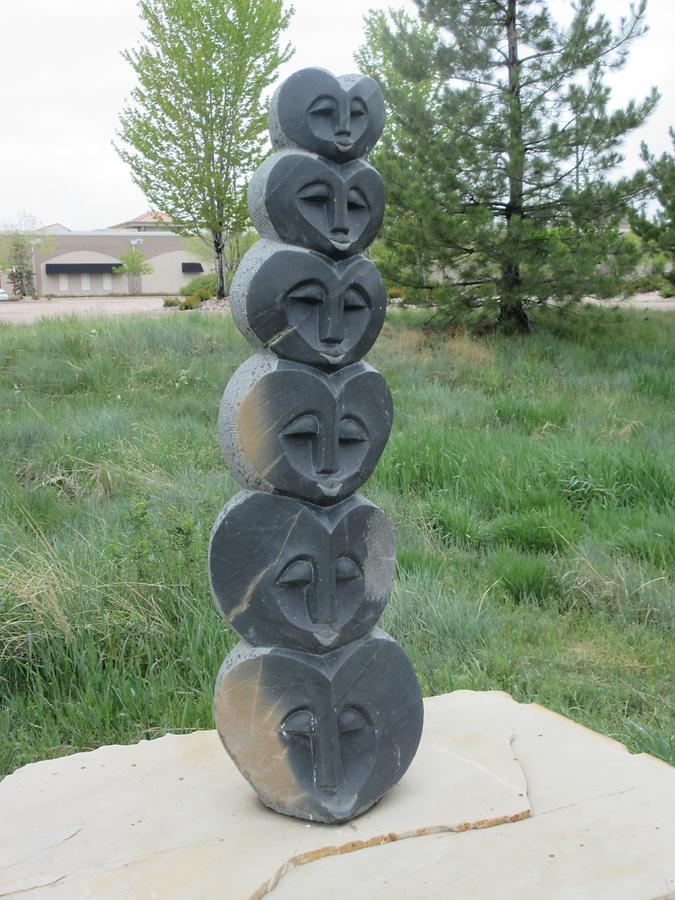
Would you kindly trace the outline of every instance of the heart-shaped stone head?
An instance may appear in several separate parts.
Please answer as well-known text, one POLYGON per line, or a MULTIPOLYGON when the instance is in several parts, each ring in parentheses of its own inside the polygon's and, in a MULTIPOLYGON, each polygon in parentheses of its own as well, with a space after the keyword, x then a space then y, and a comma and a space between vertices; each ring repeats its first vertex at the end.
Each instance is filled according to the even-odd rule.
POLYGON ((279 357, 327 369, 336 369, 359 361, 372 346, 383 324, 386 310, 386 290, 378 270, 370 260, 360 255, 336 262, 317 252, 262 239, 250 249, 241 261, 231 287, 230 304, 235 323, 255 348, 270 348, 279 357))
POLYGON ((258 168, 250 181, 248 199, 250 215, 256 228, 263 237, 319 251, 333 258, 342 258, 362 252, 374 239, 381 225, 384 213, 385 197, 383 182, 378 172, 366 162, 359 160, 339 165, 323 158, 303 151, 286 150, 273 155, 258 168))
POLYGON ((378 139, 385 124, 385 104, 380 88, 371 77, 359 74, 352 74, 336 77, 326 70, 318 68, 305 68, 293 74, 281 84, 272 98, 269 121, 270 135, 274 149, 283 149, 295 146, 343 162, 367 155, 378 139))

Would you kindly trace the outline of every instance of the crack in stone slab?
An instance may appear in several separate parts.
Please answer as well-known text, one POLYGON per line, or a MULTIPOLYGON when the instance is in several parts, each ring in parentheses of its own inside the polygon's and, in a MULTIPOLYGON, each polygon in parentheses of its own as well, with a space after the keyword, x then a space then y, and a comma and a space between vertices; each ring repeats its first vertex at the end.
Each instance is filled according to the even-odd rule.
MULTIPOLYGON (((535 814, 537 817, 549 815, 563 810, 577 807, 600 800, 608 799, 630 793, 654 787, 658 787, 668 782, 654 782, 647 784, 634 786, 626 789, 593 796, 584 798, 575 802, 552 808, 535 814)), ((675 894, 672 899, 675 900, 675 894)))
MULTIPOLYGON (((210 821, 223 828, 223 809, 242 821, 251 825, 251 853, 234 896, 241 898, 263 898, 277 888, 281 894, 300 866, 382 846, 414 838, 491 828, 521 821, 533 815, 527 788, 527 777, 513 743, 514 722, 491 721, 491 731, 484 735, 482 707, 477 710, 460 695, 459 714, 450 723, 442 700, 429 701, 424 763, 419 770, 412 769, 401 784, 376 807, 372 821, 367 817, 347 827, 327 828, 307 833, 288 820, 275 829, 272 815, 260 820, 264 833, 275 840, 274 852, 260 852, 260 845, 255 846, 255 812, 247 787, 234 780, 234 774, 219 764, 216 771, 225 781, 221 797, 209 807, 210 821)), ((60 834, 43 837, 46 846, 34 856, 50 857, 50 871, 36 872, 31 858, 23 861, 26 877, 0 886, 0 897, 5 898, 53 885, 56 896, 76 896, 79 885, 93 891, 92 896, 123 896, 128 885, 151 887, 163 881, 166 859, 181 873, 206 866, 205 885, 211 880, 207 870, 218 872, 237 842, 210 828, 192 842, 181 828, 172 831, 167 842, 174 846, 157 847, 158 824, 153 818, 143 852, 138 853, 123 829, 116 836, 115 845, 102 855, 97 849, 101 829, 92 821, 76 841, 74 819, 60 834), (57 843, 69 841, 63 851, 53 849, 57 843), (67 861, 72 870, 64 874, 63 862, 67 861)), ((174 736, 140 746, 142 763, 157 759, 162 768, 196 766, 195 780, 197 792, 212 784, 216 745, 210 732, 178 738, 174 736)), ((129 758, 135 766, 139 749, 118 746, 97 751, 118 776, 126 777, 129 758)), ((148 802, 152 802, 165 777, 158 776, 145 787, 148 802)), ((63 765, 78 786, 82 784, 71 757, 63 765)), ((38 768, 30 776, 33 791, 42 785, 43 773, 38 768)), ((101 770, 102 790, 107 789, 111 773, 101 770)), ((489 710, 502 699, 488 697, 489 710)), ((130 788, 137 784, 128 769, 130 788)), ((189 897, 189 880, 181 884, 189 897)), ((73 800, 85 802, 82 791, 73 800)), ((17 805, 23 792, 15 790, 17 805)), ((75 802, 71 814, 80 808, 75 802)), ((339 866, 350 863, 335 860, 339 866)))
MULTIPOLYGON (((532 810, 529 808, 516 814, 483 819, 472 822, 463 822, 453 826, 441 825, 423 827, 413 830, 381 834, 369 839, 352 841, 337 845, 329 845, 318 849, 297 854, 285 862, 270 879, 262 884, 251 896, 248 900, 260 900, 271 893, 285 875, 294 868, 312 863, 329 857, 356 852, 398 841, 444 833, 451 834, 458 834, 473 830, 485 829, 522 821, 532 816, 532 810)), ((513 758, 521 770, 526 788, 525 796, 529 803, 529 786, 526 771, 514 748, 516 735, 512 734, 508 740, 513 753, 513 758)), ((455 757, 463 761, 468 762, 464 757, 455 757)), ((505 784, 501 778, 497 780, 505 784)), ((494 777, 494 773, 488 773, 494 777)))
POLYGON ((270 880, 262 884, 248 900, 260 900, 271 893, 281 880, 292 868, 302 866, 329 857, 351 853, 403 840, 443 833, 458 834, 473 830, 484 829, 522 821, 532 816, 529 809, 510 816, 504 816, 463 823, 453 826, 444 825, 423 827, 412 831, 379 835, 367 840, 358 840, 339 845, 329 845, 313 851, 304 852, 292 857, 282 865, 270 880))
POLYGON ((54 879, 47 882, 43 882, 16 889, 13 889, 7 892, 0 893, 0 898, 11 897, 16 895, 43 888, 47 888, 59 884, 67 878, 67 875, 62 875, 54 879))
MULTIPOLYGON (((313 851, 297 854, 284 863, 270 880, 262 884, 248 900, 261 900, 275 889, 283 878, 295 868, 330 857, 355 852, 388 844, 397 841, 443 833, 448 834, 457 834, 472 830, 485 829, 547 815, 601 800, 623 795, 649 787, 658 787, 661 782, 637 786, 594 796, 537 813, 530 806, 530 784, 526 768, 519 756, 516 745, 517 734, 513 733, 508 740, 513 754, 513 758, 520 768, 525 784, 526 796, 530 809, 514 815, 463 823, 453 826, 432 826, 405 832, 383 834, 367 840, 358 840, 335 846, 327 846, 313 851)), ((670 892, 651 899, 653 900, 675 900, 675 893, 670 892)), ((454 757, 466 761, 463 757, 454 757)))
MULTIPOLYGON (((3 871, 26 862, 47 851, 55 849, 61 846, 79 834, 83 829, 82 825, 80 827, 56 843, 50 844, 41 848, 23 859, 16 860, 4 866, 0 866, 0 871, 3 871)), ((0 897, 7 896, 4 894, 0 894, 0 897)))

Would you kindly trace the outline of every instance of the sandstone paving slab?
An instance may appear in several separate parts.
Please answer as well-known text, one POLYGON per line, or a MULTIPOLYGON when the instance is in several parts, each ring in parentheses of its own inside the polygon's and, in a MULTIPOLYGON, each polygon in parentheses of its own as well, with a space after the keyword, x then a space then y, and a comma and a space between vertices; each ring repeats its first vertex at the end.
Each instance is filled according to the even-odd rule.
POLYGON ((515 824, 459 834, 439 834, 368 849, 345 856, 322 859, 308 866, 292 867, 271 894, 277 900, 316 900, 330 886, 329 897, 353 900, 443 900, 450 898, 490 900, 649 900, 675 898, 675 830, 672 823, 675 806, 675 783, 647 786, 567 806, 515 824))
POLYGON ((466 727, 471 723, 480 726, 480 716, 489 708, 492 728, 513 728, 512 745, 526 775, 532 816, 518 823, 459 834, 441 834, 374 848, 346 856, 322 859, 309 866, 290 866, 274 891, 276 900, 313 898, 322 883, 331 885, 331 896, 373 900, 475 898, 581 900, 673 900, 675 896, 675 769, 645 754, 631 755, 622 744, 592 732, 540 706, 499 702, 508 695, 488 694, 484 704, 475 703, 471 692, 452 693, 454 711, 466 727))
POLYGON ((391 842, 416 843, 423 835, 484 829, 525 819, 530 815, 526 778, 514 752, 513 719, 520 707, 505 694, 461 692, 425 700, 425 728, 419 752, 405 777, 378 805, 356 820, 341 826, 311 824, 272 813, 262 806, 225 753, 214 731, 170 736, 130 746, 113 746, 26 766, 0 783, 0 897, 18 895, 56 898, 261 897, 275 889, 286 872, 302 865, 313 869, 315 861, 334 854, 342 859, 391 842))

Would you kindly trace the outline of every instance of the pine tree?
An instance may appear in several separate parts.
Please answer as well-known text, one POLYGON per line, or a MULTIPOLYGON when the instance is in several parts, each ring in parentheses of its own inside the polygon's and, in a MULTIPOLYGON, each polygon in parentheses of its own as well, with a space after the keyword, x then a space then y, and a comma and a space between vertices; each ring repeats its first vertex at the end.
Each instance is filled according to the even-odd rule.
MULTIPOLYGON (((630 211, 629 221, 634 232, 647 243, 650 249, 658 251, 664 255, 668 268, 665 275, 675 289, 675 155, 666 152, 657 159, 649 150, 644 142, 641 147, 642 158, 647 166, 649 184, 658 203, 658 208, 653 216, 648 215, 643 204, 638 208, 630 211)), ((670 128, 670 135, 675 152, 675 129, 670 128)))
POLYGON ((144 29, 141 47, 123 53, 139 80, 120 118, 118 154, 130 165, 133 179, 154 207, 169 215, 176 231, 201 237, 207 230, 215 253, 220 297, 225 296, 225 269, 224 248, 231 237, 243 231, 247 223, 246 181, 262 159, 267 119, 263 94, 276 78, 278 67, 291 56, 289 48, 280 49, 280 38, 290 19, 281 0, 139 0, 139 10, 144 29))
POLYGON ((371 13, 366 19, 366 41, 357 56, 361 67, 381 83, 389 109, 389 129, 374 161, 385 179, 389 202, 378 260, 386 275, 413 297, 423 299, 450 314, 462 307, 495 317, 507 328, 523 331, 530 328, 525 306, 528 302, 571 301, 606 286, 607 280, 633 262, 633 251, 618 230, 629 201, 644 191, 644 175, 612 181, 609 177, 621 160, 620 146, 624 136, 645 121, 659 98, 655 89, 641 102, 632 101, 623 109, 611 110, 606 74, 624 64, 631 42, 645 31, 645 0, 614 29, 604 16, 594 16, 594 0, 578 0, 571 24, 565 28, 555 22, 545 0, 417 0, 419 20, 400 14, 371 13))

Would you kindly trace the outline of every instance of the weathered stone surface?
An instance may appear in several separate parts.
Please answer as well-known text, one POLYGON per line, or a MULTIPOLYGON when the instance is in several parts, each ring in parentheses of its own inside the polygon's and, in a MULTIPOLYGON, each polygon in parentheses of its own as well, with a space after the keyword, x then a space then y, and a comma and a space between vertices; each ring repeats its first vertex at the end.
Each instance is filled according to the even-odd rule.
MULTIPOLYGON (((145 900, 152 896, 196 900, 220 893, 234 900, 263 896, 293 868, 335 854, 347 863, 366 848, 398 840, 396 847, 420 843, 416 835, 448 830, 456 832, 521 819, 529 814, 525 778, 508 742, 515 731, 522 750, 537 742, 552 716, 541 708, 519 728, 518 706, 505 695, 461 692, 425 701, 424 735, 417 754, 403 780, 370 810, 349 824, 327 826, 273 814, 262 806, 223 749, 215 731, 170 736, 129 746, 113 746, 26 766, 0 784, 0 894, 72 900, 78 898, 145 900)), ((547 779, 565 783, 579 770, 575 754, 562 768, 555 755, 547 779)), ((642 773, 643 780, 655 781, 654 761, 631 757, 619 746, 620 754, 642 773)), ((574 740, 566 740, 560 757, 571 752, 574 740)), ((568 728, 583 736, 591 734, 568 722, 568 728)), ((629 788, 638 782, 626 773, 623 783, 629 788)), ((462 846, 465 834, 446 837, 462 846)), ((317 892, 325 893, 327 883, 317 879, 317 892)), ((605 761, 593 762, 596 772, 605 761)), ((532 787, 542 789, 538 778, 532 787)), ((429 861, 419 858, 422 869, 429 861)))
POLYGON ((214 526, 209 547, 209 569, 213 595, 223 616, 244 640, 255 646, 279 645, 321 654, 362 636, 376 624, 392 590, 395 565, 394 535, 386 516, 362 496, 356 495, 326 509, 283 496, 259 492, 244 492, 235 496, 223 509, 214 526))
POLYGON ((255 227, 263 237, 316 250, 333 258, 343 258, 363 251, 374 239, 380 227, 384 212, 384 186, 378 172, 366 162, 357 160, 339 165, 314 154, 296 150, 286 150, 272 155, 256 170, 249 184, 249 211, 255 227))
POLYGON ((370 349, 383 325, 386 309, 386 292, 381 276, 372 262, 361 255, 337 263, 323 255, 303 248, 283 245, 262 239, 250 249, 240 263, 231 287, 230 306, 237 327, 256 349, 269 348, 279 357, 328 369, 334 369, 359 361, 370 349))
POLYGON ((336 77, 326 70, 318 68, 307 68, 296 72, 283 82, 273 96, 270 108, 269 129, 273 147, 278 150, 296 146, 341 162, 366 155, 378 140, 385 123, 385 105, 379 86, 370 77, 358 74, 336 77))
POLYGON ((243 487, 269 495, 239 496, 224 510, 214 529, 210 546, 211 587, 221 611, 245 639, 226 660, 219 676, 214 703, 219 734, 233 759, 267 806, 288 815, 323 822, 345 821, 363 813, 397 781, 409 766, 419 741, 423 712, 420 688, 403 651, 383 632, 371 631, 392 587, 393 537, 385 519, 353 494, 373 471, 388 439, 392 421, 392 397, 382 376, 359 359, 370 348, 383 323, 387 294, 376 267, 358 254, 374 240, 384 214, 384 186, 378 172, 357 156, 370 150, 384 124, 384 101, 374 81, 357 75, 337 79, 323 70, 309 69, 291 76, 274 96, 270 121, 275 153, 260 166, 249 183, 248 200, 252 221, 264 240, 248 253, 234 281, 232 303, 236 324, 256 348, 264 347, 236 371, 223 394, 219 420, 220 443, 227 466, 243 487))
POLYGON ((235 478, 246 488, 280 492, 323 505, 337 502, 357 490, 371 474, 385 446, 390 432, 393 412, 390 392, 382 376, 365 363, 356 363, 330 375, 299 364, 277 359, 270 351, 254 354, 236 371, 223 394, 219 422, 220 441, 225 460, 235 478))
POLYGON ((266 806, 290 816, 327 823, 343 822, 362 814, 402 777, 415 755, 422 733, 423 709, 418 682, 404 652, 384 631, 379 629, 328 654, 318 655, 277 648, 254 648, 241 642, 224 662, 216 684, 214 707, 217 730, 230 756, 266 806))

